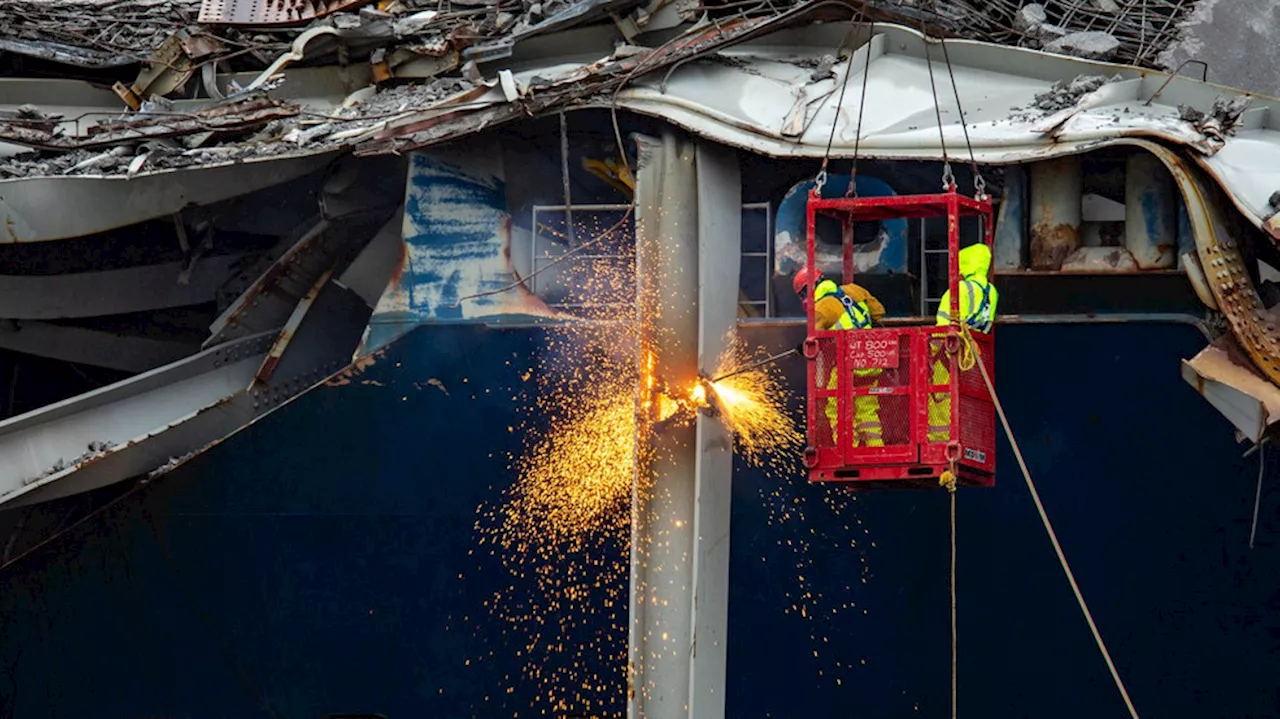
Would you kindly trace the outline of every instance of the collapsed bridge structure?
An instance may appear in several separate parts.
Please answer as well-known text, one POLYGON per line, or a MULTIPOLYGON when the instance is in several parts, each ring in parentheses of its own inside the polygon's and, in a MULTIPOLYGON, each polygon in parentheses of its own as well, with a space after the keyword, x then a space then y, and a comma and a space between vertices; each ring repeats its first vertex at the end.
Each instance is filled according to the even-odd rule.
MULTIPOLYGON (((0 565, 15 568, 60 535, 317 389, 341 383, 423 325, 546 326, 646 314, 675 340, 645 336, 666 381, 685 383, 713 371, 727 332, 748 327, 799 330, 803 312, 787 288, 805 259, 803 211, 820 160, 831 171, 820 197, 934 192, 944 166, 970 184, 981 167, 996 205, 994 251, 1003 325, 1180 322, 1200 328, 1208 346, 1181 362, 1182 378, 1222 414, 1238 439, 1259 447, 1273 440, 1280 407, 1280 101, 1187 76, 1189 66, 1156 69, 1190 10, 1168 2, 1142 16, 1133 3, 968 6, 834 0, 794 4, 611 1, 516 3, 421 2, 241 3, 168 1, 51 3, 0 1, 0 46, 9 76, 0 80, 0 343, 11 384, 0 427, 0 565), (619 273, 610 288, 581 283, 581 261, 619 273)), ((655 436, 667 449, 653 469, 660 500, 637 503, 634 546, 663 537, 632 569, 629 707, 635 716, 723 716, 725 708, 731 440, 716 417, 698 416, 694 425, 655 436)), ((932 316, 947 281, 937 223, 894 218, 858 239, 849 259, 901 324, 932 316)), ((819 266, 838 267, 851 240, 819 226, 819 266)))

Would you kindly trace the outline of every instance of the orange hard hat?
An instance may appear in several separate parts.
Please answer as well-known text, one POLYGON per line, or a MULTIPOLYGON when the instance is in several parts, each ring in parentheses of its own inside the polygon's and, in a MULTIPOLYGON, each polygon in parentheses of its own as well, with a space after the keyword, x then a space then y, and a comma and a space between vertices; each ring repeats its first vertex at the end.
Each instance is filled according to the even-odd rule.
POLYGON ((796 273, 793 278, 793 289, 796 294, 801 294, 805 288, 821 277, 821 273, 815 268, 805 267, 801 267, 796 273))

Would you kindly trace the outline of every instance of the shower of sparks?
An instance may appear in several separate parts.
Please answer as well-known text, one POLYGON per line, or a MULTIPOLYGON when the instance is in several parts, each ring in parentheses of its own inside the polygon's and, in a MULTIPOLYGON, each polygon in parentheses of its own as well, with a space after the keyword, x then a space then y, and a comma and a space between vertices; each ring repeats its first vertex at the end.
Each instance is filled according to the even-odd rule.
MULTIPOLYGON (((792 557, 795 575, 794 583, 782 590, 782 613, 803 626, 811 641, 815 678, 819 684, 841 686, 850 680, 852 672, 866 665, 868 658, 847 642, 850 633, 856 633, 856 621, 870 618, 869 609, 858 604, 857 597, 872 576, 867 553, 876 546, 857 510, 857 496, 838 486, 809 484, 801 480, 762 485, 761 496, 772 532, 778 535, 777 546, 792 557), (832 559, 838 556, 854 556, 861 568, 857 573, 832 572, 832 559)), ((801 471, 797 459, 794 477, 801 471)))
MULTIPOLYGON (((573 712, 612 713, 618 702, 617 688, 625 675, 630 505, 637 455, 636 375, 633 362, 609 356, 609 347, 625 340, 626 329, 565 327, 549 330, 525 422, 520 426, 524 447, 509 465, 516 478, 497 507, 484 507, 477 525, 481 542, 499 559, 510 581, 484 604, 503 627, 500 644, 489 655, 509 660, 513 654, 523 662, 522 685, 537 690, 533 715, 558 716, 573 712)), ((524 707, 514 707, 520 716, 529 716, 526 693, 524 707)), ((514 693, 517 677, 511 677, 508 693, 514 693)))
MULTIPOLYGON (((523 664, 520 677, 508 676, 503 695, 520 694, 509 708, 518 716, 600 715, 617 713, 626 665, 630 506, 637 459, 637 389, 640 379, 633 352, 639 341, 630 301, 634 298, 634 250, 629 227, 619 228, 619 248, 597 247, 591 256, 577 256, 538 278, 540 293, 564 304, 563 312, 583 320, 548 329, 542 352, 525 380, 530 383, 524 421, 512 430, 522 435, 523 449, 509 460, 515 482, 505 489, 499 506, 482 506, 476 526, 480 542, 500 563, 509 582, 484 603, 502 628, 500 643, 480 659, 510 660, 513 655, 523 664), (528 689, 536 692, 531 707, 528 689)), ((580 241, 600 236, 615 223, 581 213, 573 217, 580 241)))
POLYGON ((636 425, 633 393, 613 390, 568 405, 557 421, 556 429, 537 439, 523 459, 518 493, 504 509, 504 525, 509 530, 504 540, 504 548, 535 541, 576 541, 581 535, 602 530, 618 500, 628 497, 634 471, 634 438, 636 425))
MULTIPOLYGON (((722 419, 735 438, 735 447, 751 465, 758 466, 798 452, 804 440, 796 420, 789 412, 786 394, 778 367, 771 365, 762 365, 713 383, 712 387, 720 408, 722 419)), ((735 332, 717 363, 714 377, 729 374, 759 358, 759 352, 751 353, 735 332)))
MULTIPOLYGON (((796 554, 798 590, 784 596, 792 611, 810 621, 816 648, 824 642, 823 627, 851 604, 828 608, 829 599, 813 585, 806 552, 817 533, 808 526, 802 498, 791 493, 813 494, 798 463, 803 438, 777 367, 765 365, 712 384, 704 379, 683 387, 666 385, 655 369, 654 349, 670 340, 636 321, 635 255, 622 251, 607 257, 585 257, 562 265, 560 283, 572 313, 585 321, 547 330, 544 354, 537 360, 526 419, 518 429, 524 444, 509 466, 516 478, 497 506, 482 506, 476 526, 480 544, 500 561, 509 582, 484 603, 502 627, 500 644, 468 664, 517 656, 523 663, 522 677, 507 677, 495 703, 523 687, 512 708, 517 715, 618 714, 626 686, 630 552, 633 493, 643 504, 652 484, 647 468, 654 458, 649 438, 663 426, 692 422, 699 412, 717 415, 733 436, 735 449, 745 462, 777 480, 769 521, 788 524, 789 533, 805 536, 785 542, 796 554), (527 700, 530 685, 537 691, 532 708, 527 700)), ((734 333, 710 376, 719 376, 749 364, 758 357, 734 333)), ((577 231, 578 238, 595 236, 612 222, 577 231)), ((838 502, 829 491, 823 499, 835 510, 838 502)))

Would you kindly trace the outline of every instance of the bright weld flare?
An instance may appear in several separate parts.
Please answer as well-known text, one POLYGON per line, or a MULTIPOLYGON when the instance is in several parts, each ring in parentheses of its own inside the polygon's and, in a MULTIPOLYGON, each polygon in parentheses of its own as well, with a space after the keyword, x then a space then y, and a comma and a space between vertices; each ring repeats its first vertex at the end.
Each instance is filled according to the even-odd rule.
POLYGON ((708 406, 708 402, 706 385, 702 382, 696 382, 693 386, 690 392, 690 398, 694 405, 701 407, 708 406))

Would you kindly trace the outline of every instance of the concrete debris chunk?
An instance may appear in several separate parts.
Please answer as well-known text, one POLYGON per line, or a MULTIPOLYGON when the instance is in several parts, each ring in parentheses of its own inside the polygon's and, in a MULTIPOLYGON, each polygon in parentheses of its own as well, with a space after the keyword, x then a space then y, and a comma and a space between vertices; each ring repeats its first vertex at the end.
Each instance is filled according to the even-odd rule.
POLYGON ((835 77, 834 67, 838 60, 836 56, 832 54, 825 54, 819 58, 810 74, 810 81, 815 82, 830 78, 835 77))
POLYGON ((1058 81, 1051 86, 1050 90, 1036 95, 1031 107, 1035 109, 1050 112, 1054 112, 1075 106, 1080 100, 1084 96, 1107 84, 1120 81, 1122 77, 1118 74, 1109 78, 1102 75, 1080 75, 1069 82, 1058 81))
POLYGON ((1183 104, 1178 106, 1180 119, 1193 124, 1198 125, 1204 122, 1207 117, 1206 113, 1188 105, 1183 104))
POLYGON ((1020 33, 1025 34, 1033 33, 1038 27, 1046 23, 1048 19, 1046 10, 1043 5, 1032 3, 1020 8, 1014 16, 1013 23, 1014 29, 1020 33))
POLYGON ((355 119, 367 116, 370 120, 381 119, 385 115, 426 108, 448 97, 472 88, 474 85, 458 78, 440 78, 424 84, 403 85, 384 89, 367 99, 341 110, 337 113, 338 117, 355 119))
POLYGON ((1179 118, 1195 126, 1197 131, 1211 138, 1221 139, 1225 136, 1233 135, 1241 120, 1241 116, 1251 103, 1251 96, 1241 96, 1230 98, 1219 96, 1215 100, 1208 113, 1187 105, 1179 105, 1179 118))
POLYGON ((1252 100, 1251 96, 1238 96, 1229 98, 1220 96, 1216 98, 1210 114, 1222 124, 1224 128, 1233 129, 1238 124, 1243 113, 1250 105, 1252 100))
POLYGON ((1048 22, 1048 16, 1044 6, 1033 3, 1022 7, 1014 17, 1013 22, 1014 29, 1033 47, 1041 47, 1046 43, 1051 42, 1066 35, 1068 31, 1064 28, 1048 22))
POLYGON ((1046 44, 1044 48, 1046 51, 1094 60, 1110 60, 1116 57, 1120 48, 1120 41, 1110 34, 1102 31, 1089 31, 1069 34, 1046 44))

